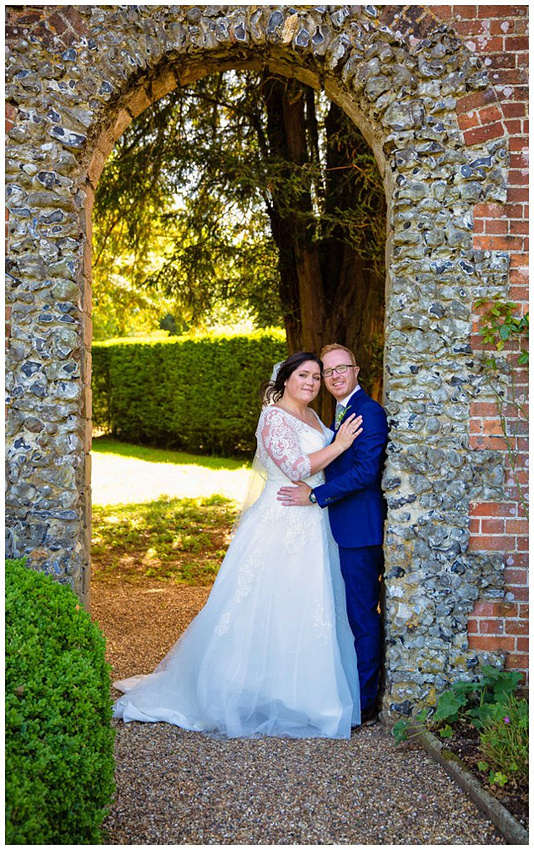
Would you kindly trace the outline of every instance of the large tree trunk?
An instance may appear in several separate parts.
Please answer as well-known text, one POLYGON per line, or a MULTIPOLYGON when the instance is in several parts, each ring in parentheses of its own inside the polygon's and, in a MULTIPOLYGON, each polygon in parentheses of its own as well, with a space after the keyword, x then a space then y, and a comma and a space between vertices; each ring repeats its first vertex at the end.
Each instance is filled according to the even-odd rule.
POLYGON ((279 249, 280 293, 286 319, 289 352, 300 350, 320 351, 325 314, 323 285, 318 245, 314 237, 312 200, 302 181, 302 168, 309 160, 306 132, 306 122, 304 88, 299 84, 269 75, 265 80, 263 89, 268 118, 267 129, 275 182, 278 176, 289 179, 283 195, 274 189, 270 215, 273 237, 279 249))
MULTIPOLYGON (((380 394, 384 306, 384 282, 371 261, 367 243, 374 238, 372 234, 361 232, 356 243, 338 212, 355 210, 366 187, 362 176, 352 165, 355 155, 366 143, 337 106, 331 103, 326 122, 327 136, 327 166, 324 190, 325 225, 314 217, 311 176, 307 180, 305 166, 316 161, 319 155, 313 91, 300 83, 269 75, 264 78, 263 93, 268 116, 267 132, 272 172, 272 205, 269 211, 273 236, 279 250, 280 294, 284 312, 289 351, 308 350, 319 353, 324 344, 337 342, 353 350, 361 370, 361 382, 375 398, 380 394), (327 227, 330 216, 338 222, 333 228, 327 227)), ((317 406, 325 421, 330 421, 332 405, 328 393, 323 392, 317 406)), ((385 206, 376 212, 383 217, 385 227, 385 206)))

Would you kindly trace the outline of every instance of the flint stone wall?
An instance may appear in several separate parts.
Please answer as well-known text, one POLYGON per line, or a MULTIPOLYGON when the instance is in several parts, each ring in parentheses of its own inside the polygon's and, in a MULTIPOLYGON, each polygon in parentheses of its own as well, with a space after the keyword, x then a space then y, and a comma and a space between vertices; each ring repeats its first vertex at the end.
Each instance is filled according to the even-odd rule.
POLYGON ((70 585, 85 599, 89 586, 90 492, 90 217, 94 188, 114 142, 134 116, 177 85, 223 68, 270 68, 319 87, 344 108, 368 138, 383 174, 389 205, 386 310, 385 400, 391 431, 384 485, 389 507, 386 535, 385 617, 386 645, 384 706, 403 715, 488 658, 501 664, 503 657, 469 650, 466 624, 476 599, 503 597, 503 559, 501 553, 469 552, 469 500, 499 500, 503 492, 502 453, 469 449, 469 403, 485 394, 471 343, 473 300, 503 290, 508 278, 508 254, 473 249, 473 209, 476 204, 505 202, 508 153, 505 137, 467 148, 458 126, 457 100, 489 88, 487 69, 448 27, 433 18, 422 39, 404 36, 379 20, 380 6, 102 6, 15 8, 8 31, 7 94, 13 125, 8 135, 6 176, 9 223, 7 297, 12 313, 8 384, 8 553, 70 585))

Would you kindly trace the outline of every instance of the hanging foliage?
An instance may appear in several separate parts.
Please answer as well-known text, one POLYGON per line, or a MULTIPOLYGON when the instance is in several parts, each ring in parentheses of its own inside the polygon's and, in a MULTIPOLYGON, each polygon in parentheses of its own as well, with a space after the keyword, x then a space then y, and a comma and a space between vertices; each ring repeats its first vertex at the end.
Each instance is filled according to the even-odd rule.
POLYGON ((362 136, 339 107, 301 82, 270 74, 226 72, 204 78, 159 100, 124 132, 107 165, 97 191, 95 211, 95 247, 96 311, 98 317, 100 293, 121 273, 144 297, 164 299, 164 312, 191 326, 208 323, 225 311, 250 316, 258 327, 284 324, 290 350, 307 347, 318 351, 324 342, 336 341, 356 349, 364 375, 376 360, 383 332, 385 219, 386 207, 381 178, 372 154, 362 136))

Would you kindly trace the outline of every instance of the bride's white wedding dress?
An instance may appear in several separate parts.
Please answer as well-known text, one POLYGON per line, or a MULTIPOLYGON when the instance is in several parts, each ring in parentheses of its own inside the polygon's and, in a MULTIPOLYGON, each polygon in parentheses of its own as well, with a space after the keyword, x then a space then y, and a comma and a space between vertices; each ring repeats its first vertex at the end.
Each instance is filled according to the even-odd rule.
POLYGON ((277 500, 278 487, 301 478, 314 487, 323 481, 323 472, 309 477, 310 465, 307 455, 326 446, 333 435, 320 421, 321 433, 276 406, 263 409, 257 428, 258 453, 268 477, 261 495, 242 518, 204 608, 151 675, 114 683, 125 694, 114 705, 114 716, 127 721, 164 721, 187 729, 238 737, 265 735, 273 736, 349 738, 352 726, 360 722, 359 691, 354 641, 348 622, 337 548, 332 538, 326 512, 313 503, 308 507, 286 507, 277 500))

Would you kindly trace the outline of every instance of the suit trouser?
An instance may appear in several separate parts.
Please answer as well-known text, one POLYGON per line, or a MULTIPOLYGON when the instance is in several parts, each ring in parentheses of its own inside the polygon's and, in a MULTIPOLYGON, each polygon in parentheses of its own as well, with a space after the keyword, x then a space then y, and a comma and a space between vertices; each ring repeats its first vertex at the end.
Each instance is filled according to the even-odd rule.
POLYGON ((375 705, 377 698, 382 655, 382 626, 380 614, 377 609, 380 595, 380 577, 383 571, 384 559, 382 545, 357 548, 340 548, 340 564, 346 590, 347 612, 350 626, 354 635, 359 677, 361 707, 362 711, 375 705))

